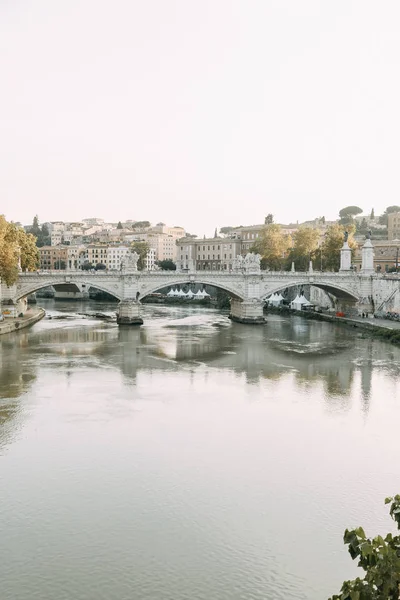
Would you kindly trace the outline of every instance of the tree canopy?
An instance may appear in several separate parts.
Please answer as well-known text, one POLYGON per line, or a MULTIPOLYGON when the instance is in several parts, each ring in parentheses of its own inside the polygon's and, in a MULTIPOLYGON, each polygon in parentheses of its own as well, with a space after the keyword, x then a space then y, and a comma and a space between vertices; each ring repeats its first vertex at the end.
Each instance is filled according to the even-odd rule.
POLYGON ((36 244, 36 238, 30 233, 26 233, 21 227, 17 227, 14 223, 9 223, 2 214, 0 216, 0 278, 8 285, 12 285, 18 277, 19 263, 23 271, 32 271, 37 269, 39 262, 39 253, 36 244))
POLYGON ((272 214, 270 212, 265 218, 264 223, 265 225, 272 224, 274 222, 274 218, 272 214))
POLYGON ((36 247, 42 247, 46 245, 50 245, 51 241, 49 231, 47 225, 44 224, 40 226, 38 215, 35 215, 33 221, 32 226, 26 228, 28 233, 31 233, 36 239, 36 247))
MULTIPOLYGON (((400 536, 389 533, 384 537, 379 535, 371 539, 367 537, 362 527, 351 530, 346 529, 343 538, 352 559, 358 559, 358 566, 362 568, 365 573, 363 578, 358 577, 354 580, 344 582, 340 594, 332 596, 329 600, 397 600, 400 596, 400 536)), ((400 495, 384 499, 386 504, 390 504, 389 514, 400 530, 400 495)))
POLYGON ((392 213, 399 212, 400 212, 400 206, 396 205, 391 205, 386 208, 384 212, 379 218, 379 223, 387 226, 388 224, 388 215, 392 213))
POLYGON ((353 223, 354 221, 354 216, 360 214, 364 211, 363 210, 357 206, 349 206, 345 207, 339 211, 340 220, 340 224, 344 225, 348 225, 353 223))
POLYGON ((297 270, 307 270, 310 260, 314 260, 319 246, 320 234, 318 230, 308 226, 301 226, 292 236, 293 242, 293 246, 288 255, 288 268, 293 261, 297 270))
POLYGON ((357 206, 351 205, 353 206, 348 206, 344 208, 339 211, 339 216, 342 218, 348 216, 354 217, 358 214, 362 214, 363 210, 357 206))
POLYGON ((158 266, 163 270, 169 270, 173 271, 176 270, 176 264, 170 259, 166 259, 157 262, 158 266))
POLYGON ((132 252, 136 252, 139 256, 138 262, 137 264, 138 270, 143 270, 146 266, 146 257, 148 253, 150 247, 148 243, 143 241, 136 241, 131 243, 131 248, 132 252))
POLYGON ((348 243, 353 252, 357 248, 357 244, 353 238, 355 230, 355 224, 345 226, 335 223, 327 228, 321 248, 323 268, 327 270, 338 271, 340 267, 340 251, 343 245, 345 230, 349 233, 348 243))
POLYGON ((271 223, 265 226, 263 229, 259 238, 252 247, 251 251, 261 254, 262 260, 262 268, 269 268, 273 270, 280 270, 284 264, 287 253, 291 245, 291 239, 289 235, 283 233, 280 225, 271 223))
POLYGON ((151 223, 148 221, 137 221, 132 225, 132 229, 141 229, 150 227, 151 223))

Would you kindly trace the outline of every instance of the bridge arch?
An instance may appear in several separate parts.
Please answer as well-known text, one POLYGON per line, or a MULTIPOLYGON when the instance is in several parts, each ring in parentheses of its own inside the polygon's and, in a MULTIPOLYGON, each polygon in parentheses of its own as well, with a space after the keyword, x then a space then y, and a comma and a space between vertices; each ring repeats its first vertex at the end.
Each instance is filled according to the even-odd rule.
POLYGON ((53 276, 51 279, 42 279, 40 280, 36 279, 31 283, 17 284, 16 289, 15 302, 38 291, 47 287, 51 287, 59 285, 75 285, 79 291, 82 284, 86 285, 88 290, 94 288, 107 293, 119 300, 120 302, 122 298, 118 290, 116 291, 113 286, 102 283, 103 282, 98 283, 97 280, 92 281, 90 277, 75 279, 71 276, 70 281, 66 282, 65 277, 58 279, 53 276))
POLYGON ((354 302, 357 302, 361 299, 352 290, 348 288, 329 281, 311 281, 308 279, 303 279, 299 278, 298 280, 289 280, 284 282, 280 282, 278 285, 272 286, 268 291, 263 293, 262 300, 264 301, 272 294, 281 292, 288 288, 306 286, 314 286, 336 297, 338 300, 354 302))
POLYGON ((241 300, 245 298, 243 289, 237 289, 231 281, 227 284, 202 276, 200 271, 195 279, 188 277, 176 277, 166 281, 154 283, 146 285, 146 289, 140 292, 139 300, 141 300, 150 295, 160 290, 167 288, 173 288, 179 286, 201 285, 205 286, 205 285, 219 289, 227 293, 231 297, 241 300))

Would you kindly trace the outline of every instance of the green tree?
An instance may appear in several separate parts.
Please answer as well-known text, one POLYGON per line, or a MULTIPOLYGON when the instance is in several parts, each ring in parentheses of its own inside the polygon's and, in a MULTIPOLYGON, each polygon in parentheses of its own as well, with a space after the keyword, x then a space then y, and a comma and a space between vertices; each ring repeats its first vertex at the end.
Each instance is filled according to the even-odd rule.
POLYGON ((265 217, 264 224, 267 225, 273 224, 274 220, 274 218, 272 214, 270 213, 265 217))
POLYGON ((21 267, 23 271, 33 271, 37 269, 39 265, 39 251, 36 243, 36 239, 34 235, 30 233, 26 233, 22 228, 17 228, 17 242, 19 246, 20 250, 20 261, 21 267))
POLYGON ((88 261, 86 261, 82 264, 81 269, 84 270, 92 270, 94 268, 93 264, 88 261))
POLYGON ((234 229, 234 227, 230 226, 225 226, 221 228, 220 228, 219 232, 221 233, 219 234, 227 235, 233 231, 234 229))
POLYGON ((132 229, 141 229, 150 227, 150 225, 151 225, 149 221, 137 221, 133 224, 132 229))
POLYGON ((94 268, 96 269, 94 270, 106 270, 107 267, 106 266, 104 263, 97 263, 94 268))
POLYGON ((279 224, 269 224, 264 227, 259 238, 252 247, 250 251, 261 254, 262 260, 262 268, 269 268, 273 270, 277 270, 281 269, 285 261, 285 258, 291 245, 291 240, 290 236, 283 233, 279 224))
POLYGON ((157 262, 157 265, 163 270, 168 270, 172 271, 176 270, 176 264, 170 259, 165 259, 167 260, 162 260, 157 262))
POLYGON ((137 264, 138 270, 143 270, 146 266, 146 257, 150 247, 148 243, 143 241, 136 241, 131 243, 131 251, 136 252, 139 256, 138 262, 137 264))
POLYGON ((372 208, 370 215, 370 219, 372 220, 376 219, 375 218, 374 208, 372 208))
POLYGON ((117 225, 117 229, 122 230, 120 229, 124 229, 123 228, 121 221, 119 221, 117 225))
MULTIPOLYGON (((332 596, 329 600, 397 600, 400 596, 400 535, 387 534, 384 538, 380 535, 371 539, 367 537, 362 527, 351 530, 345 530, 344 541, 353 560, 358 559, 358 566, 362 568, 365 573, 364 577, 343 583, 340 594, 332 596)), ((390 504, 389 514, 400 530, 400 495, 384 499, 386 504, 390 504)))
POLYGON ((379 218, 379 223, 383 225, 388 225, 388 215, 395 212, 400 212, 400 206, 396 205, 391 205, 386 208, 384 212, 379 218))
POLYGON ((31 234, 27 234, 22 228, 18 227, 13 223, 9 223, 2 214, 0 216, 0 278, 8 285, 12 285, 17 280, 20 261, 21 265, 21 269, 30 271, 36 270, 38 265, 38 250, 35 243, 35 237, 31 234))
POLYGON ((289 269, 292 262, 294 262, 297 270, 307 270, 309 265, 309 261, 315 259, 317 255, 317 251, 319 246, 320 234, 318 230, 308 226, 302 226, 292 235, 293 242, 293 246, 288 255, 288 259, 287 261, 289 269))
POLYGON ((353 238, 355 230, 355 225, 344 226, 336 223, 327 228, 321 248, 323 260, 323 268, 329 271, 338 271, 340 266, 340 251, 343 245, 345 230, 349 233, 348 243, 353 252, 356 249, 357 245, 353 238))
POLYGON ((348 206, 344 208, 339 211, 340 222, 342 225, 346 225, 350 224, 354 222, 354 216, 360 214, 364 211, 363 210, 357 206, 351 205, 353 206, 348 206))

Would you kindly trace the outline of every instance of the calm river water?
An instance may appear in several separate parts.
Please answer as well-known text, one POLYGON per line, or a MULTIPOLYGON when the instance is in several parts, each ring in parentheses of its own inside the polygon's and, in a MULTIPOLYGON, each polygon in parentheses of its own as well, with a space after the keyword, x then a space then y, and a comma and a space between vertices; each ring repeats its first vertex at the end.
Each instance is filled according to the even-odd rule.
POLYGON ((115 312, 115 305, 43 301, 49 315, 71 315, 66 319, 45 319, 29 330, 0 338, 0 596, 2 600, 322 600, 339 590, 341 582, 357 572, 342 542, 343 529, 361 524, 373 535, 391 528, 383 497, 400 491, 398 432, 400 420, 400 350, 390 345, 362 337, 352 330, 323 323, 271 316, 266 326, 252 327, 231 323, 224 314, 202 308, 144 306, 145 324, 140 328, 123 328, 71 312, 115 312))

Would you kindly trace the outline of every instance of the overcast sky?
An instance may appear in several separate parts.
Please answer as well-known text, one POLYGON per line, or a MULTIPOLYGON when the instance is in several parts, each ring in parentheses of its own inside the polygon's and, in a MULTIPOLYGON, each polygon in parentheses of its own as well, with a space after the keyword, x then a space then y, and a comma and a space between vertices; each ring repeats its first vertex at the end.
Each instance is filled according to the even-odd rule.
POLYGON ((270 211, 280 223, 318 217, 335 218, 340 207, 355 203, 369 213, 373 206, 377 214, 390 204, 400 203, 400 1, 295 0, 0 0, 0 211, 8 218, 28 223, 37 212, 41 220, 74 220, 96 216, 109 220, 142 219, 187 227, 190 232, 212 234, 216 226, 260 223, 270 211))

